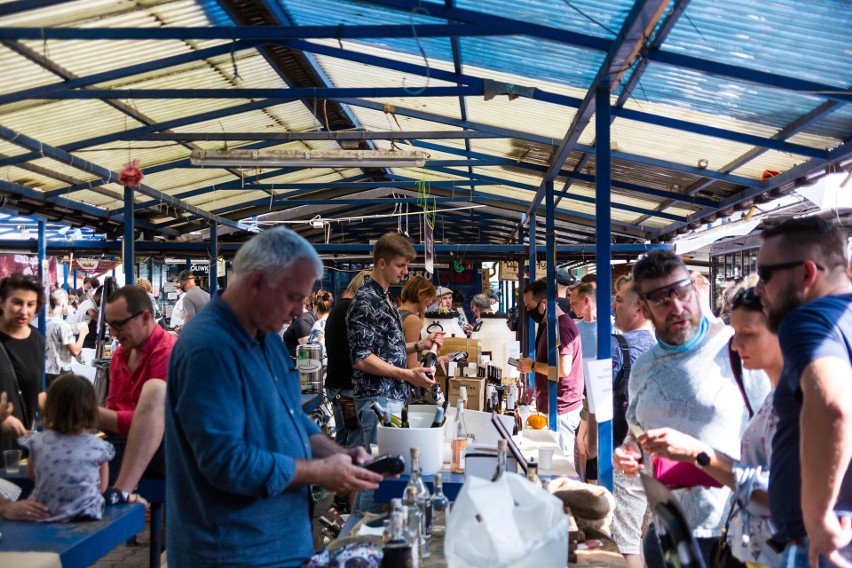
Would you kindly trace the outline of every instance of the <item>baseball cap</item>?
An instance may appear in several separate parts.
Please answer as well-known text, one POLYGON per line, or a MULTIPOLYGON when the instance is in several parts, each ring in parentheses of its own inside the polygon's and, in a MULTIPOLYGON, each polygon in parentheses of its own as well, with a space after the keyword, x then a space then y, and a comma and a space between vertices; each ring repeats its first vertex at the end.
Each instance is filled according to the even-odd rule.
POLYGON ((570 273, 568 269, 562 269, 557 270, 556 275, 556 280, 557 284, 564 286, 570 286, 575 284, 576 280, 570 273))
POLYGON ((178 280, 181 281, 191 280, 195 278, 194 277, 192 273, 188 270, 184 270, 178 273, 178 280))
POLYGON ((440 297, 444 295, 451 294, 454 292, 450 289, 442 286, 438 286, 436 290, 436 297, 440 297))

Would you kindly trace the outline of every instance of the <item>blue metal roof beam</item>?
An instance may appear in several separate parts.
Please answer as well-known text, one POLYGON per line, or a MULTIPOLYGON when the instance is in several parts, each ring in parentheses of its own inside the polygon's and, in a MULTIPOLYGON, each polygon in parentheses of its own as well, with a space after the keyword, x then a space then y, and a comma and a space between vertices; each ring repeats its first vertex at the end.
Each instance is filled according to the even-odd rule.
MULTIPOLYGON (((92 172, 103 178, 113 178, 118 181, 118 174, 95 164, 72 155, 64 151, 18 132, 0 125, 0 138, 22 147, 33 150, 83 171, 92 172)), ((224 218, 218 217, 164 193, 143 184, 136 188, 139 192, 161 200, 166 203, 198 215, 205 219, 236 228, 243 229, 247 227, 243 224, 237 223, 224 218)))
MULTIPOLYGON (((463 71, 462 66, 462 57, 460 41, 456 35, 450 38, 454 70, 456 74, 461 75, 463 71)), ((466 102, 463 96, 459 96, 460 117, 464 121, 468 120, 468 116, 466 102)), ((465 137, 464 142, 464 146, 467 151, 471 151, 471 145, 469 139, 465 137)), ((449 8, 455 7, 455 0, 445 0, 445 5, 449 8)), ((472 173, 472 167, 468 167, 468 173, 472 173)), ((457 82, 458 87, 463 83, 457 82)))
POLYGON ((139 141, 223 141, 266 140, 280 143, 311 140, 318 141, 366 140, 449 139, 457 139, 472 138, 476 139, 495 138, 503 138, 499 134, 466 130, 422 131, 378 131, 354 130, 352 131, 321 131, 299 132, 260 132, 198 133, 175 132, 139 134, 123 139, 139 141))
POLYGON ((663 238, 694 221, 716 212, 736 205, 752 199, 762 194, 766 194, 787 184, 795 184, 799 179, 806 178, 817 172, 824 174, 827 167, 832 164, 848 168, 848 162, 852 157, 852 141, 848 141, 843 144, 829 151, 827 160, 819 159, 813 159, 792 168, 766 181, 762 189, 750 188, 722 200, 717 208, 709 209, 704 209, 688 217, 687 221, 672 224, 659 231, 655 238, 663 238))
POLYGON ((532 199, 526 216, 520 221, 519 228, 529 224, 529 216, 535 212, 544 198, 547 185, 555 180, 595 112, 596 107, 595 100, 596 92, 600 87, 611 91, 612 87, 627 70, 644 44, 647 36, 656 25, 664 12, 668 0, 638 0, 634 4, 617 37, 610 47, 607 54, 580 107, 573 117, 572 122, 553 156, 540 185, 532 199))
MULTIPOLYGON (((792 136, 803 130, 816 121, 823 118, 843 106, 835 101, 826 101, 818 107, 789 124, 773 135, 772 139, 782 140, 792 136)), ((767 148, 755 146, 719 169, 720 172, 729 173, 733 171, 764 153, 767 148)), ((694 195, 714 182, 710 179, 704 178, 690 185, 686 190, 686 195, 694 195)), ((669 201, 661 204, 656 208, 659 212, 674 204, 669 201)), ((642 222, 644 218, 637 221, 642 222)))
MULTIPOLYGON (((474 22, 465 24, 370 25, 358 26, 280 26, 228 27, 218 26, 183 28, 173 27, 151 28, 47 28, 10 27, 0 28, 0 40, 182 40, 247 39, 274 42, 284 39, 363 39, 425 37, 527 35, 606 52, 611 45, 608 40, 542 25, 458 8, 449 8, 430 2, 399 0, 369 0, 370 3, 406 10, 427 6, 431 16, 452 20, 474 22)), ((650 60, 681 68, 690 69, 743 82, 799 92, 814 93, 844 103, 852 102, 852 93, 844 92, 827 85, 659 50, 647 53, 650 60)))
MULTIPOLYGON (((412 146, 453 154, 467 155, 483 162, 487 162, 491 165, 502 166, 528 170, 542 173, 546 171, 546 166, 526 163, 519 163, 515 160, 476 152, 467 153, 459 148, 428 143, 413 141, 412 146)), ((672 192, 638 185, 625 182, 612 182, 612 187, 637 193, 675 200, 690 205, 701 205, 710 207, 715 206, 716 202, 703 198, 683 195, 672 192)), ((560 170, 559 176, 593 184, 595 180, 594 175, 584 174, 576 171, 560 170)))

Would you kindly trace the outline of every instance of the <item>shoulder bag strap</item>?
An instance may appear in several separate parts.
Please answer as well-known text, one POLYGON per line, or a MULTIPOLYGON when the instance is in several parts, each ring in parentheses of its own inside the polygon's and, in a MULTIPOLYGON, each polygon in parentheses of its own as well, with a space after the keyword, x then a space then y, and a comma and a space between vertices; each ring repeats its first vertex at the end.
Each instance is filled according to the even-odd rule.
POLYGON ((733 338, 728 343, 728 353, 733 374, 749 414, 750 418, 754 416, 754 412, 747 395, 744 385, 742 361, 737 353, 732 348, 732 344, 733 338))
POLYGON ((26 403, 23 394, 19 381, 15 372, 14 367, 9 357, 4 345, 0 342, 0 353, 5 360, 5 361, 9 366, 11 376, 13 380, 19 401, 22 414, 24 426, 26 428, 30 427, 29 411, 26 403))

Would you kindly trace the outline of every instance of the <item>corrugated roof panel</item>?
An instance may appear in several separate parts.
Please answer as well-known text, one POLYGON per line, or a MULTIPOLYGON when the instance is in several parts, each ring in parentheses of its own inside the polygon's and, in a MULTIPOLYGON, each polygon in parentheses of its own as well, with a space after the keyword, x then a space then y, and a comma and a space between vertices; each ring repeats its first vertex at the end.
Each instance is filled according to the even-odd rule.
MULTIPOLYGON (((0 46, 0 66, 3 70, 3 80, 0 84, 0 93, 4 94, 17 92, 22 90, 58 82, 58 78, 51 73, 44 71, 42 67, 37 65, 13 50, 0 46)), ((4 105, 4 110, 12 107, 4 105)))
POLYGON ((836 136, 840 133, 847 133, 840 138, 849 139, 852 129, 852 105, 847 104, 845 105, 838 105, 834 111, 828 114, 815 123, 804 130, 806 133, 824 136, 836 136))
MULTIPOLYGON (((301 132, 315 130, 321 125, 307 107, 300 100, 271 106, 262 109, 248 112, 234 113, 215 119, 197 122, 173 130, 177 132, 209 132, 213 133, 230 132, 274 132, 283 129, 293 132, 301 132)), ((251 143, 244 141, 239 141, 228 144, 234 147, 251 143)), ((221 141, 217 146, 222 146, 221 141)))
POLYGON ((749 177, 760 178, 764 170, 773 170, 782 172, 806 161, 805 158, 775 151, 767 151, 736 170, 733 173, 737 175, 744 175, 749 177))
MULTIPOLYGON (((41 191, 47 191, 61 187, 63 183, 58 181, 54 178, 24 169, 11 166, 11 167, 2 168, 2 172, 0 179, 13 183, 41 191)), ((54 161, 48 165, 57 165, 54 161)))
POLYGON ((689 70, 651 63, 633 91, 633 96, 641 104, 646 101, 669 104, 673 106, 754 123, 780 129, 819 106, 824 100, 817 96, 801 94, 719 78, 689 70))
POLYGON ((849 88, 852 77, 852 59, 849 48, 849 33, 852 28, 852 5, 846 0, 774 0, 770 2, 758 0, 692 0, 684 13, 688 18, 680 18, 663 46, 665 50, 679 52, 710 60, 836 86, 845 89, 849 88))
POLYGON ((508 97, 501 96, 488 101, 471 97, 467 97, 469 119, 473 121, 498 127, 527 132, 541 136, 552 137, 558 145, 570 125, 575 113, 575 109, 530 99, 522 99, 508 100, 508 97))

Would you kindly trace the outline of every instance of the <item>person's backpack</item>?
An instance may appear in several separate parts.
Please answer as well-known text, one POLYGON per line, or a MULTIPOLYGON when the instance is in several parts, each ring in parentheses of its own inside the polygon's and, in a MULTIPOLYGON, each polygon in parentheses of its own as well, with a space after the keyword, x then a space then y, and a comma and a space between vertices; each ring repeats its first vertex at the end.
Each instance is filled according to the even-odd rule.
POLYGON ((614 406, 613 423, 613 443, 614 447, 618 447, 622 443, 628 432, 628 424, 626 418, 626 413, 628 405, 628 385, 631 366, 629 346, 623 335, 617 334, 613 334, 613 338, 617 341, 621 350, 623 364, 620 371, 616 376, 613 386, 613 402, 614 406))

